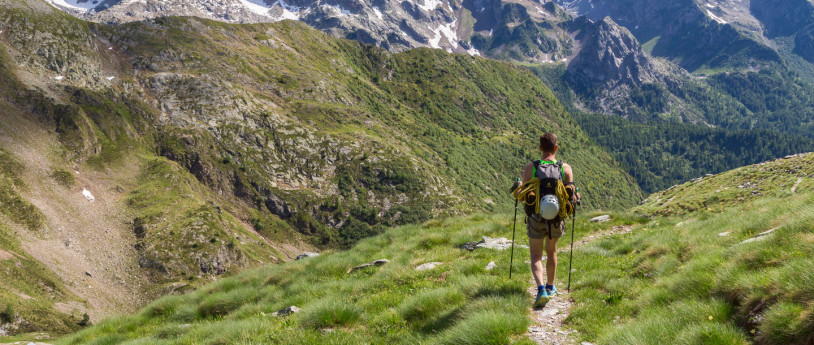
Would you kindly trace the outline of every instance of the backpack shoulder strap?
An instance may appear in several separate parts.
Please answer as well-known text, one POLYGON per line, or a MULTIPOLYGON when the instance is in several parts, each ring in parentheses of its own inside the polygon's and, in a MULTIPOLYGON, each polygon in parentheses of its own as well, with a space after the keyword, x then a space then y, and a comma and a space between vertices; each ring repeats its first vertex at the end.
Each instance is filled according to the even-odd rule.
POLYGON ((536 178, 536 173, 539 168, 539 167, 542 163, 542 160, 536 160, 532 162, 534 166, 533 174, 532 178, 536 178))
POLYGON ((563 169, 564 162, 562 161, 557 161, 557 165, 561 173, 561 180, 564 181, 564 167, 563 169))

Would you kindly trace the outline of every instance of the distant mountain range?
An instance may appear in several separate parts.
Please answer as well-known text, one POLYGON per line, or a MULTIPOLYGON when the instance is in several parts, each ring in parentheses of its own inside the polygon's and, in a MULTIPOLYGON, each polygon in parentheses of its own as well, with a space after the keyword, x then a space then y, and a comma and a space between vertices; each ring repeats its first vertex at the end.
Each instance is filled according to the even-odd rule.
POLYGON ((731 129, 763 128, 806 136, 814 136, 814 100, 810 96, 814 80, 814 5, 808 0, 773 1, 697 0, 660 1, 648 0, 558 0, 554 1, 506 0, 413 0, 409 1, 299 0, 160 1, 154 0, 116 1, 48 0, 54 5, 82 18, 95 21, 118 23, 171 15, 187 15, 240 23, 265 22, 289 19, 299 20, 330 34, 380 46, 395 52, 418 47, 429 47, 511 61, 538 68, 550 86, 561 83, 558 97, 572 110, 619 115, 639 122, 669 119, 731 129))

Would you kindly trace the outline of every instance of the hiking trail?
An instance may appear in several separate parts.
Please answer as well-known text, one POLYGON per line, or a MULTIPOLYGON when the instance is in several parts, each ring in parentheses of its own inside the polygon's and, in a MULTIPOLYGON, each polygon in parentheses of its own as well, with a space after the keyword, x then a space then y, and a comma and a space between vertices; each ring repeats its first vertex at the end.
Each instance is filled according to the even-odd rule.
MULTIPOLYGON (((568 281, 561 281, 557 286, 562 289, 544 308, 529 308, 534 324, 528 327, 528 331, 526 334, 529 338, 538 344, 553 345, 569 345, 576 344, 573 334, 577 333, 577 331, 562 326, 564 322, 570 314, 573 302, 573 300, 565 288, 568 281)), ((633 226, 625 225, 621 226, 615 226, 584 238, 574 243, 575 248, 601 238, 616 235, 629 233, 633 230, 633 226)), ((531 285, 527 291, 532 297, 536 297, 536 286, 532 278, 531 285)), ((569 251, 569 247, 565 247, 557 251, 559 255, 567 255, 569 251)), ((582 342, 581 345, 592 344, 587 342, 582 342)), ((572 275, 572 282, 576 279, 572 275)))

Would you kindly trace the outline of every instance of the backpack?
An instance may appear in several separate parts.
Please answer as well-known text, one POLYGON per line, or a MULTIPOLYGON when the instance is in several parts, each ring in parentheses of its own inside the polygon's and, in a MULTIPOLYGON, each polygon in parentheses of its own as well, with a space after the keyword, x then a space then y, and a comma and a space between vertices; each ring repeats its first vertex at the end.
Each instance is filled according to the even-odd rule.
POLYGON ((534 166, 534 172, 532 178, 538 178, 540 181, 540 189, 539 191, 541 198, 547 195, 557 195, 557 188, 559 180, 564 182, 564 177, 563 162, 559 161, 546 161, 541 160, 533 162, 534 166))
POLYGON ((558 193, 558 188, 564 181, 564 177, 563 162, 538 160, 533 162, 534 166, 534 170, 532 178, 536 178, 540 181, 538 193, 539 197, 539 213, 535 212, 534 206, 527 206, 526 209, 527 216, 535 215, 545 222, 549 235, 551 239, 551 226, 558 224, 562 219, 560 210, 562 205, 566 202, 558 193))

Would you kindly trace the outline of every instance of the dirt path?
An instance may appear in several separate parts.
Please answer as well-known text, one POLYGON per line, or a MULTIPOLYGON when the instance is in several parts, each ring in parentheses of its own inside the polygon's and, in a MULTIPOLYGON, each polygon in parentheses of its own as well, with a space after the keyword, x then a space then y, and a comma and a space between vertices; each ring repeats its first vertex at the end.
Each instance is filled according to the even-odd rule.
MULTIPOLYGON (((576 344, 574 333, 578 332, 563 326, 564 321, 570 314, 573 302, 572 298, 565 290, 565 285, 568 282, 561 282, 557 285, 562 289, 544 308, 534 309, 530 309, 530 311, 534 324, 528 328, 527 336, 538 344, 555 345, 569 345, 576 344)), ((575 248, 601 238, 616 235, 628 233, 633 230, 633 226, 616 226, 589 236, 574 243, 575 248)), ((535 297, 537 290, 534 282, 532 279, 531 286, 528 290, 529 294, 535 297)), ((567 247, 557 251, 561 254, 568 254, 568 248, 567 247)))

